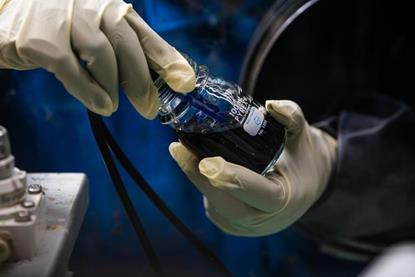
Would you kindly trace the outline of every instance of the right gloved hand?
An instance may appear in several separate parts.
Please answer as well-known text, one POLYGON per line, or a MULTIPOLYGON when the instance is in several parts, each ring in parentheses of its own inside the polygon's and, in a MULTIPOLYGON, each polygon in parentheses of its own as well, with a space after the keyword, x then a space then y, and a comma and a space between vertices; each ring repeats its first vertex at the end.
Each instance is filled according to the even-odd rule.
POLYGON ((149 67, 156 71, 173 90, 180 92, 188 92, 193 90, 195 83, 194 72, 182 55, 155 33, 133 9, 131 5, 119 0, 0 0, 0 68, 27 70, 41 67, 55 74, 69 92, 92 111, 104 115, 109 115, 118 108, 118 82, 122 85, 129 100, 140 114, 147 118, 155 118, 158 108, 158 95, 149 73, 149 67), (85 61, 85 67, 81 66, 81 61, 85 61))
POLYGON ((287 138, 284 150, 272 169, 264 176, 239 165, 228 162, 221 157, 210 157, 200 160, 181 143, 172 143, 169 148, 171 154, 181 168, 191 181, 204 195, 204 204, 207 216, 217 226, 225 232, 239 236, 261 236, 276 233, 297 221, 319 198, 325 189, 334 170, 337 157, 337 141, 327 133, 308 124, 300 107, 292 101, 274 101, 266 102, 266 108, 270 115, 287 129, 287 138))

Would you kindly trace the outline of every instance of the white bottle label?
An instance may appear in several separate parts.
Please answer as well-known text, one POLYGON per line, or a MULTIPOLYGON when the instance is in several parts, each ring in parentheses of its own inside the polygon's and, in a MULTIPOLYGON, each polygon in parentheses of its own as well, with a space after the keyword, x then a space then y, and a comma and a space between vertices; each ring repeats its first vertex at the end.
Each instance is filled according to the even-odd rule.
POLYGON ((249 114, 243 126, 243 128, 248 134, 252 136, 256 136, 261 127, 264 120, 264 115, 260 110, 255 107, 251 107, 249 114))

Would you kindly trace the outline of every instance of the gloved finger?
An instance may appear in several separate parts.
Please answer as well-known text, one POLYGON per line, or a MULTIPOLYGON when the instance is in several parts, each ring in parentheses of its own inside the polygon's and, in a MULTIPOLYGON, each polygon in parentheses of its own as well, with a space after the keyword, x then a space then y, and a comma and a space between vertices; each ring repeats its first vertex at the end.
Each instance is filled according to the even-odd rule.
POLYGON ((209 201, 206 197, 204 197, 204 201, 205 211, 206 215, 212 223, 224 232, 232 235, 239 236, 244 236, 246 233, 236 227, 224 217, 219 213, 218 213, 213 205, 209 201))
POLYGON ((200 173, 206 177, 214 187, 226 192, 250 206, 262 211, 270 213, 277 212, 285 206, 288 199, 288 186, 285 185, 280 176, 274 175, 271 180, 244 167, 226 161, 221 157, 204 158, 199 164, 200 173))
POLYGON ((127 21, 136 33, 149 63, 150 67, 160 75, 172 89, 178 92, 191 92, 195 86, 195 74, 193 69, 182 55, 165 41, 155 32, 151 29, 143 19, 132 9, 131 9, 125 17, 127 21))
POLYGON ((258 215, 259 211, 248 206, 228 193, 217 188, 211 185, 208 179, 199 173, 198 165, 200 160, 188 150, 180 143, 172 143, 169 147, 169 152, 189 179, 208 200, 215 206, 217 211, 225 218, 232 218, 233 220, 240 221, 249 219, 258 215))
MULTIPOLYGON (((117 111, 118 105, 118 72, 115 54, 109 41, 102 31, 99 28, 94 21, 88 21, 89 17, 75 12, 71 31, 72 41, 71 40, 72 46, 79 56, 81 60, 85 61, 87 69, 93 79, 111 99, 112 103, 111 112, 117 111)), ((82 94, 88 94, 88 91, 83 91, 82 94)))
POLYGON ((73 59, 60 66, 60 69, 55 71, 54 73, 56 77, 64 86, 67 91, 91 111, 104 116, 110 116, 113 110, 112 101, 106 91, 101 88, 99 84, 92 80, 88 72, 80 66, 79 62, 74 56, 73 59))
POLYGON ((89 109, 94 112, 108 117, 112 112, 112 102, 109 96, 80 64, 77 58, 70 48, 68 49, 54 49, 57 51, 49 51, 49 47, 45 47, 44 42, 39 40, 40 45, 36 45, 37 41, 32 41, 19 49, 21 55, 49 71, 53 73, 59 81, 61 81, 64 86, 69 93, 76 98, 89 109))
POLYGON ((103 22, 101 27, 111 43, 116 55, 120 82, 123 87, 127 97, 132 104, 141 115, 148 119, 152 119, 157 115, 159 104, 159 100, 157 90, 154 85, 151 78, 145 56, 135 33, 123 17, 119 22, 115 23, 113 19, 114 17, 112 9, 107 9, 103 16, 103 22))
POLYGON ((249 221, 242 222, 238 222, 224 218, 220 213, 218 213, 214 206, 205 198, 204 203, 206 214, 209 219, 213 223, 219 228, 226 233, 238 236, 253 237, 268 235, 275 233, 279 226, 279 221, 275 222, 275 224, 269 224, 268 221, 273 219, 270 219, 276 215, 265 213, 249 221))
POLYGON ((306 121, 304 115, 299 105, 292 101, 286 100, 267 100, 266 103, 266 108, 269 113, 280 123, 286 127, 289 136, 294 135, 301 131, 305 127, 306 121))
POLYGON ((242 222, 237 222, 224 218, 221 214, 217 212, 215 208, 209 201, 205 201, 205 206, 206 214, 210 221, 223 231, 230 234, 238 236, 253 237, 265 236, 268 235, 273 234, 282 230, 293 223, 293 220, 288 219, 290 223, 286 223, 287 218, 281 217, 277 213, 269 214, 265 213, 258 217, 250 221, 242 222))

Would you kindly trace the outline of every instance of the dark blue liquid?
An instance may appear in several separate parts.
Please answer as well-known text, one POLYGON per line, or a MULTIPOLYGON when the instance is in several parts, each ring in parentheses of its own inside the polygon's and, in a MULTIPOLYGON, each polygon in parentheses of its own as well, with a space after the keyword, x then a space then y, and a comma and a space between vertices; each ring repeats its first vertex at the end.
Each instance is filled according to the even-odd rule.
POLYGON ((221 156, 227 161, 233 163, 243 166, 261 174, 271 161, 279 157, 276 157, 281 151, 284 146, 285 134, 285 130, 283 126, 277 122, 269 115, 265 115, 263 126, 256 136, 251 136, 241 127, 231 129, 224 131, 205 134, 197 133, 189 133, 181 131, 177 131, 180 141, 190 150, 201 159, 208 157, 221 156))

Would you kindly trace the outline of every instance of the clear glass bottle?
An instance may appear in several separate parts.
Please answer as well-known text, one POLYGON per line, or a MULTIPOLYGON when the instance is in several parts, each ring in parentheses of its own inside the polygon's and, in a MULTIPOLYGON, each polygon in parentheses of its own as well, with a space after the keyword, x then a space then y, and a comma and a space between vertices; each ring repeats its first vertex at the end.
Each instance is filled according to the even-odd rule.
POLYGON ((266 112, 265 108, 248 95, 243 94, 241 88, 235 83, 210 75, 207 67, 203 65, 198 65, 188 57, 186 57, 196 73, 196 89, 188 94, 175 93, 160 77, 156 80, 155 84, 159 91, 160 101, 159 118, 162 124, 167 124, 174 128, 181 142, 201 159, 206 157, 221 156, 227 161, 241 165, 263 175, 275 164, 284 147, 285 135, 285 128, 277 122, 266 112))

